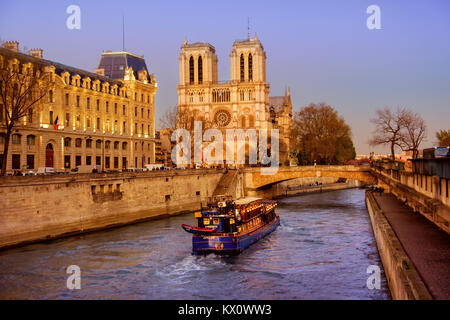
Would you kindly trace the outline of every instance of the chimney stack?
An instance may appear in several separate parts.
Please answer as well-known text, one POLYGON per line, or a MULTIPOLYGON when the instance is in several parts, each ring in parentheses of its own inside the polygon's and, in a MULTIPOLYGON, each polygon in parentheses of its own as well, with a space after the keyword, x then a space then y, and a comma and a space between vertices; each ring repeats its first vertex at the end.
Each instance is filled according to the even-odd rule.
POLYGON ((28 53, 30 56, 41 59, 43 58, 43 50, 39 48, 35 49, 30 49, 28 53))
POLYGON ((3 47, 6 49, 13 50, 11 51, 19 52, 19 42, 17 41, 7 41, 3 43, 3 47))

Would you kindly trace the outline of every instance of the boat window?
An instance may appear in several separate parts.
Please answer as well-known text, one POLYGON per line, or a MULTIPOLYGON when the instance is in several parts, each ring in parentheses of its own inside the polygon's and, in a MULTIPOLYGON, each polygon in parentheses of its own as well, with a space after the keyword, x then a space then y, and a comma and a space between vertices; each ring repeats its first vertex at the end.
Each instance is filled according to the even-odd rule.
POLYGON ((219 225, 219 219, 218 218, 214 218, 213 220, 213 224, 215 225, 219 225))
POLYGON ((210 219, 208 218, 204 218, 203 221, 204 225, 209 225, 210 223, 210 219))

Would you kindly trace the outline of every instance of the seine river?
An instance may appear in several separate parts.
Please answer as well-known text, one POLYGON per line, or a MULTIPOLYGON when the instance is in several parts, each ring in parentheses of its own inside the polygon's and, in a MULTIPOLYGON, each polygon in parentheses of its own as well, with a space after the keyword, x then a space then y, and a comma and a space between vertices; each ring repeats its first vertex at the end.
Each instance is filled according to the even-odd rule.
POLYGON ((237 256, 229 257, 191 255, 191 235, 181 229, 181 223, 194 224, 193 214, 146 222, 116 229, 63 239, 43 244, 37 244, 0 252, 0 298, 15 299, 391 299, 377 250, 364 200, 364 189, 349 189, 338 191, 293 197, 279 200, 278 214, 281 218, 281 226, 274 232, 237 256), (69 275, 65 271, 69 265, 78 265, 81 270, 81 290, 67 290, 66 282, 69 275), (366 272, 370 264, 381 268, 381 288, 369 290, 366 283, 369 276, 366 272))

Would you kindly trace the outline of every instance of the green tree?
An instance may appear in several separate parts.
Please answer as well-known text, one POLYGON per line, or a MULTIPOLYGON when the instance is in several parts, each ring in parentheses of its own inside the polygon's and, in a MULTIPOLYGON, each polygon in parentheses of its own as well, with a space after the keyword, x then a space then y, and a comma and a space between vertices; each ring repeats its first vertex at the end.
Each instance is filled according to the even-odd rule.
POLYGON ((436 133, 436 137, 438 140, 439 147, 440 146, 450 146, 450 130, 441 130, 437 132, 436 133))

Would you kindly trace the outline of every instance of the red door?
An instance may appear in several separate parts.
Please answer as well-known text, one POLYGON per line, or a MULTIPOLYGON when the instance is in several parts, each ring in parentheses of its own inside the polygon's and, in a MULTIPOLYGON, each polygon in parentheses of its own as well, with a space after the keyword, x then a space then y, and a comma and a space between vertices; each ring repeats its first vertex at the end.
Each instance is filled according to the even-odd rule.
POLYGON ((45 167, 53 167, 54 162, 53 160, 54 156, 54 152, 52 144, 48 144, 46 148, 46 156, 45 167))

